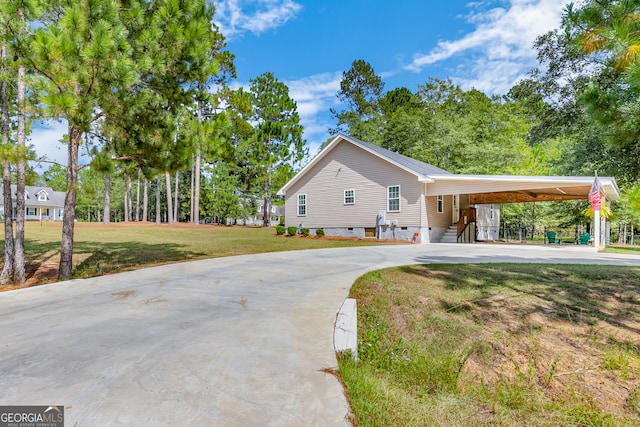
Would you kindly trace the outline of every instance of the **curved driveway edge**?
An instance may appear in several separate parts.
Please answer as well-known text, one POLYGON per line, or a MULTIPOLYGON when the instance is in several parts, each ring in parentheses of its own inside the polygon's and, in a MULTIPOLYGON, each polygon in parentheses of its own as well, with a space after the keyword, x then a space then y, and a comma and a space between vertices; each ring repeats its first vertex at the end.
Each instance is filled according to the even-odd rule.
POLYGON ((338 380, 320 370, 337 365, 332 343, 335 315, 355 279, 367 271, 391 266, 418 263, 517 262, 591 263, 640 266, 640 256, 597 254, 590 248, 544 246, 433 244, 326 249, 241 256, 169 265, 90 279, 72 281, 0 293, 0 405, 65 405, 66 425, 75 426, 299 426, 347 426, 348 405, 338 380))

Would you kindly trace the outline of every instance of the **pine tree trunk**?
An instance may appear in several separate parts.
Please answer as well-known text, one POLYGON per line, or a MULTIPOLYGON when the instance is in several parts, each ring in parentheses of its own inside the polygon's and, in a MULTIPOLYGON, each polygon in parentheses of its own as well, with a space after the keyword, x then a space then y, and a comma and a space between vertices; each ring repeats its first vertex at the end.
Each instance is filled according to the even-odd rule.
POLYGON ((179 211, 179 199, 178 195, 179 189, 179 172, 176 172, 175 177, 175 181, 174 202, 174 212, 173 217, 175 222, 179 222, 179 215, 178 217, 179 211))
MULTIPOLYGON (((15 283, 21 284, 26 281, 25 266, 24 238, 24 230, 26 209, 25 202, 26 168, 26 161, 22 154, 18 157, 17 168, 17 183, 16 206, 17 212, 14 251, 14 279, 15 283)), ((26 145, 26 72, 24 67, 20 66, 18 70, 17 92, 18 98, 18 130, 17 139, 19 148, 24 148, 26 145)))
MULTIPOLYGON (((270 204, 271 182, 271 165, 266 165, 265 175, 263 201, 263 227, 269 227, 270 211, 270 204)), ((267 153, 271 153, 271 139, 270 136, 267 140, 267 153)))
POLYGON ((97 203, 98 204, 97 209, 97 222, 101 222, 101 205, 99 199, 97 203))
POLYGON ((173 205, 171 187, 171 178, 169 172, 165 172, 165 184, 166 188, 167 208, 167 221, 169 225, 173 224, 173 205))
POLYGON ((123 202, 123 221, 125 222, 129 221, 129 217, 130 207, 128 203, 128 175, 125 173, 123 177, 124 181, 123 202))
POLYGON ((128 173, 127 176, 127 182, 126 193, 128 210, 127 211, 127 218, 129 222, 132 221, 133 211, 133 207, 132 186, 132 181, 131 177, 128 173))
POLYGON ((263 210, 263 227, 270 227, 270 197, 271 177, 268 175, 265 179, 264 191, 263 210))
POLYGON ((111 215, 110 206, 111 182, 111 178, 109 173, 106 173, 104 179, 105 183, 104 204, 104 211, 103 224, 109 224, 111 215))
POLYGON ((136 196, 135 215, 135 219, 133 219, 137 222, 140 221, 140 186, 141 182, 140 181, 141 171, 139 167, 138 169, 137 183, 136 192, 136 196))
POLYGON ((156 225, 160 225, 161 223, 161 182, 160 175, 158 172, 156 180, 156 216, 155 221, 156 225))
MULTIPOLYGON (((14 265, 14 243, 12 215, 13 211, 11 189, 11 176, 10 163, 7 159, 2 162, 3 175, 4 229, 4 239, 5 243, 4 250, 4 262, 2 271, 0 274, 0 284, 3 285, 13 281, 14 265)), ((8 83, 3 79, 0 86, 1 118, 0 126, 1 132, 1 142, 4 147, 9 143, 8 83)), ((0 60, 4 66, 7 55, 6 46, 0 46, 0 60)))
MULTIPOLYGON (((197 225, 199 222, 199 215, 200 193, 200 173, 201 153, 200 140, 198 140, 196 150, 194 170, 194 190, 192 194, 193 196, 193 211, 192 223, 197 225)), ((202 105, 200 101, 198 101, 198 105, 197 114, 198 124, 201 126, 203 122, 202 105)), ((202 85, 199 85, 199 89, 202 90, 202 85)))
POLYGON ((148 181, 145 176, 144 180, 143 197, 143 207, 142 220, 145 221, 145 222, 149 220, 148 217, 148 181))
POLYGON ((201 158, 200 147, 198 143, 196 155, 195 167, 194 188, 194 209, 193 207, 194 215, 194 219, 193 223, 197 225, 199 222, 199 216, 200 194, 200 168, 201 158))
POLYGON ((194 224, 194 194, 195 166, 194 166, 191 171, 190 190, 190 222, 194 224))
POLYGON ((78 156, 79 146, 82 134, 81 130, 70 124, 69 127, 69 136, 67 174, 67 190, 65 198, 62 237, 60 257, 59 280, 68 280, 71 278, 73 266, 73 248, 75 217, 76 196, 78 181, 78 156))

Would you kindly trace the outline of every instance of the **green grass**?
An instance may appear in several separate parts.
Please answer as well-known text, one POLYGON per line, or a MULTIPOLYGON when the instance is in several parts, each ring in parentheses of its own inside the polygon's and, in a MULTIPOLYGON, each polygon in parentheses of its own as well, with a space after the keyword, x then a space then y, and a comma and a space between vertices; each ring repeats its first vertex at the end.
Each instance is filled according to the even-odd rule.
POLYGON ((636 245, 614 245, 605 249, 604 252, 611 253, 618 253, 625 254, 640 255, 640 246, 636 245))
MULTIPOLYGON (((77 223, 75 228, 74 251, 74 277, 89 277, 148 266, 175 262, 244 254, 293 250, 357 246, 379 244, 374 241, 325 239, 277 236, 274 228, 246 227, 230 227, 206 225, 195 227, 180 225, 172 227, 148 224, 140 225, 132 223, 103 226, 99 224, 77 223)), ((61 224, 52 222, 38 223, 29 221, 26 225, 25 238, 26 257, 28 264, 27 269, 32 272, 45 263, 57 265, 60 247, 61 231, 61 224)), ((0 246, 2 250, 4 243, 2 239, 0 246)))
POLYGON ((408 266, 367 273, 354 284, 350 294, 358 302, 359 362, 339 355, 339 369, 352 405, 355 425, 364 426, 536 426, 559 425, 615 426, 640 424, 640 343, 637 327, 640 321, 640 268, 578 265, 486 264, 482 265, 438 265, 408 266))

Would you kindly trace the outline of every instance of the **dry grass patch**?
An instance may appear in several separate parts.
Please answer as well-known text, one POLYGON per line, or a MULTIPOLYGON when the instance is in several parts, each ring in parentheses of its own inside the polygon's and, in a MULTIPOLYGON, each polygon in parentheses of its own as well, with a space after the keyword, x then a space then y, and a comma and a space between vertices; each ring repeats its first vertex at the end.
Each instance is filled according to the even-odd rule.
POLYGON ((640 425, 640 268, 525 264, 485 264, 481 265, 425 265, 389 269, 364 275, 352 288, 351 297, 358 299, 360 362, 354 363, 341 357, 340 366, 358 424, 362 426, 403 425, 508 425, 533 426, 560 425, 640 425), (388 396, 387 402, 382 403, 381 396, 388 396))

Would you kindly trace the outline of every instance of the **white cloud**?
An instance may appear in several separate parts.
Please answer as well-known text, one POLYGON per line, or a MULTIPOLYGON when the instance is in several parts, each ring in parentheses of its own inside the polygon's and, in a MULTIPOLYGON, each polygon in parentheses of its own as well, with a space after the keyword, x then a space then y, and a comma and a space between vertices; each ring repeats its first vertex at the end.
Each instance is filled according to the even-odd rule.
POLYGON ((334 125, 330 118, 329 109, 338 104, 336 94, 340 88, 340 82, 342 78, 342 71, 332 73, 323 73, 284 82, 289 88, 289 96, 296 101, 301 122, 304 127, 304 137, 307 141, 311 157, 316 154, 321 144, 329 137, 328 129, 334 125))
MULTIPOLYGON (((27 143, 32 145, 38 158, 46 161, 39 164, 33 162, 31 163, 36 166, 38 174, 49 168, 51 161, 66 166, 68 158, 68 146, 60 141, 67 134, 68 126, 66 120, 48 120, 46 121, 32 123, 31 130, 27 143)), ((79 164, 86 164, 91 161, 87 153, 84 145, 81 145, 79 155, 79 164)))
MULTIPOLYGON (((41 123, 37 122, 32 125, 28 143, 32 144, 38 158, 52 162, 56 162, 65 165, 67 164, 67 146, 59 142, 67 132, 67 123, 63 122, 50 120, 41 123)), ((43 163, 41 168, 46 169, 50 166, 47 163, 43 163)))
MULTIPOLYGON (((289 96, 296 102, 301 124, 304 128, 303 138, 306 139, 311 157, 316 154, 320 146, 329 136, 329 129, 335 125, 330 116, 329 109, 339 104, 336 95, 339 90, 343 72, 326 72, 292 80, 282 81, 289 89, 289 96)), ((235 81, 230 84, 230 88, 234 90, 241 88, 249 90, 249 84, 235 81)))
POLYGON ((341 72, 323 73, 285 82, 289 89, 289 96, 297 102, 299 115, 306 118, 314 116, 321 111, 326 111, 335 104, 336 94, 340 88, 340 83, 342 76, 341 72))
POLYGON ((248 31, 258 35, 269 30, 280 27, 293 18, 301 11, 302 7, 301 5, 292 0, 216 0, 214 3, 216 8, 216 12, 214 18, 215 23, 227 39, 231 39, 248 31))
POLYGON ((455 57, 465 63, 465 70, 458 76, 452 76, 455 80, 490 93, 499 93, 509 88, 535 64, 536 53, 532 46, 537 37, 559 26, 563 9, 570 2, 566 0, 508 0, 499 2, 504 6, 486 9, 487 5, 496 3, 471 3, 466 6, 474 9, 464 19, 475 26, 475 30, 456 40, 441 41, 428 53, 415 55, 411 64, 407 65, 404 69, 417 72, 430 65, 455 57), (459 57, 466 54, 469 58, 459 57))

